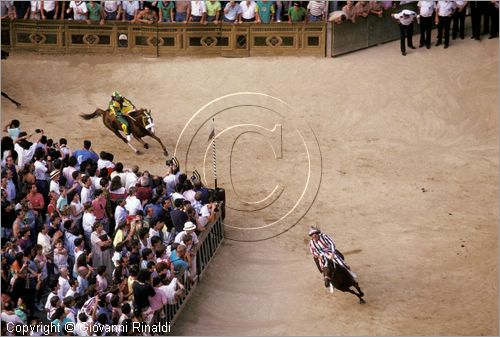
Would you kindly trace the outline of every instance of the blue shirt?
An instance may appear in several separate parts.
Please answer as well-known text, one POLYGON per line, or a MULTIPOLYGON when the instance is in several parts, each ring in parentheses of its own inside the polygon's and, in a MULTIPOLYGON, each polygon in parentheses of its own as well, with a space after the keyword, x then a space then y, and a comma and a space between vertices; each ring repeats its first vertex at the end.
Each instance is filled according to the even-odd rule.
POLYGON ((162 205, 158 204, 153 204, 149 203, 144 207, 145 213, 149 207, 153 209, 152 220, 155 221, 156 221, 161 217, 162 213, 162 205))
POLYGON ((174 268, 176 271, 180 271, 181 268, 188 269, 189 265, 186 261, 181 258, 177 256, 177 252, 175 250, 171 252, 170 258, 171 262, 174 266, 174 268))
POLYGON ((73 153, 73 154, 77 159, 77 165, 76 167, 79 171, 81 163, 87 160, 87 159, 91 159, 96 164, 99 158, 97 154, 93 152, 86 149, 80 149, 73 153))

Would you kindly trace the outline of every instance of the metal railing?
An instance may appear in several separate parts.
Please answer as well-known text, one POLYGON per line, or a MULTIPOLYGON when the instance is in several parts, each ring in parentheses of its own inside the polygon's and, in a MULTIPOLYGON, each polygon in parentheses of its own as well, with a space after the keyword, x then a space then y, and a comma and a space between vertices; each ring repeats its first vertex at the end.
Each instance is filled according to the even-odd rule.
POLYGON ((222 243, 224 236, 224 227, 223 218, 219 212, 217 219, 213 223, 207 224, 206 229, 199 237, 199 243, 196 249, 196 261, 197 265, 196 272, 198 277, 192 285, 186 273, 182 272, 177 276, 184 286, 185 288, 185 294, 174 304, 168 304, 164 307, 162 323, 169 323, 172 327, 192 295, 203 275, 209 263, 222 243))
POLYGON ((322 22, 300 23, 294 24, 282 23, 264 24, 244 23, 240 24, 226 23, 202 25, 198 23, 159 23, 151 25, 130 23, 118 21, 109 21, 102 25, 96 23, 88 24, 84 22, 56 20, 2 20, 2 50, 22 50, 49 53, 138 54, 157 57, 164 56, 189 56, 204 55, 241 56, 276 55, 294 55, 325 56, 326 47, 326 24, 322 22))

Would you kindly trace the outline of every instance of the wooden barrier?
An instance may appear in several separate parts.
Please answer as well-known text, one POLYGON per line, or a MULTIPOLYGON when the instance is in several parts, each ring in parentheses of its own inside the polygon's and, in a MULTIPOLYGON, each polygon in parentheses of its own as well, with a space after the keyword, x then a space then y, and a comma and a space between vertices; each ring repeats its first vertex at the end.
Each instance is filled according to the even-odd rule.
POLYGON ((76 53, 115 54, 128 53, 154 57, 171 56, 221 55, 231 57, 270 55, 296 55, 325 56, 326 34, 326 23, 290 24, 286 23, 262 24, 245 23, 241 24, 224 23, 203 25, 196 23, 185 24, 181 23, 161 23, 152 25, 134 24, 118 21, 109 21, 103 25, 72 21, 46 20, 42 21, 27 20, 3 21, 2 22, 2 50, 21 50, 45 53, 76 53))

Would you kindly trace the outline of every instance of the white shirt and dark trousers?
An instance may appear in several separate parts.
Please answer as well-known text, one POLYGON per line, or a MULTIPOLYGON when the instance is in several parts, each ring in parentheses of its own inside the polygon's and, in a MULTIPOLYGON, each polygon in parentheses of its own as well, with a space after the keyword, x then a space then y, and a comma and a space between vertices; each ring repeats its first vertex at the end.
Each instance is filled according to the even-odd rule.
POLYGON ((431 43, 431 35, 434 22, 434 11, 435 5, 434 1, 419 1, 418 4, 420 15, 419 13, 420 29, 420 42, 419 47, 423 47, 425 45, 427 49, 430 49, 431 43))
POLYGON ((455 1, 438 1, 436 9, 436 19, 438 27, 438 34, 436 46, 441 45, 443 40, 443 32, 444 34, 444 48, 448 48, 449 44, 450 30, 451 17, 455 10, 455 1))
POLYGON ((465 31, 464 27, 466 14, 467 1, 459 0, 455 1, 456 5, 456 9, 452 16, 453 25, 452 28, 452 39, 455 40, 458 36, 462 39, 466 38, 465 37, 465 31))
POLYGON ((470 12, 472 29, 472 36, 471 38, 479 41, 480 40, 481 18, 481 6, 480 1, 470 1, 469 4, 470 8, 470 12))
POLYGON ((413 22, 417 15, 416 13, 410 10, 404 10, 398 13, 392 15, 395 19, 399 21, 400 31, 400 42, 401 52, 403 56, 406 56, 406 49, 405 36, 407 41, 408 47, 412 49, 415 49, 412 42, 413 30, 413 22))

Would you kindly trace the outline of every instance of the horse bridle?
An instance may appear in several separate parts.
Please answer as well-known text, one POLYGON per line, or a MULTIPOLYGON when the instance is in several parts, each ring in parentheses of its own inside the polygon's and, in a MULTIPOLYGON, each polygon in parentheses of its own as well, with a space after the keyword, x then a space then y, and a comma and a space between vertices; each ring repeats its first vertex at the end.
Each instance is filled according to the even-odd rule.
POLYGON ((146 113, 147 112, 143 112, 143 125, 145 125, 145 129, 146 129, 154 133, 154 125, 155 125, 152 120, 152 118, 150 112, 146 113))
MULTIPOLYGON (((142 123, 144 127, 144 128, 153 133, 154 133, 154 125, 155 125, 152 120, 151 114, 146 112, 145 109, 142 113, 142 123)), ((130 118, 136 122, 138 122, 135 118, 129 115, 128 114, 129 118, 130 118)))

